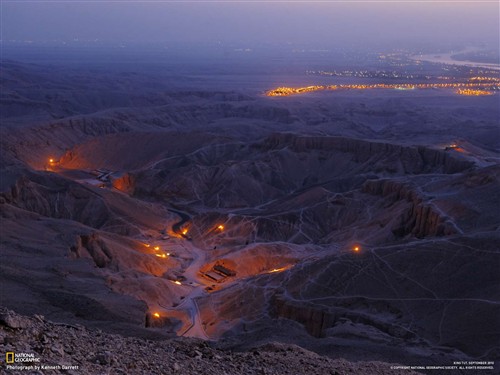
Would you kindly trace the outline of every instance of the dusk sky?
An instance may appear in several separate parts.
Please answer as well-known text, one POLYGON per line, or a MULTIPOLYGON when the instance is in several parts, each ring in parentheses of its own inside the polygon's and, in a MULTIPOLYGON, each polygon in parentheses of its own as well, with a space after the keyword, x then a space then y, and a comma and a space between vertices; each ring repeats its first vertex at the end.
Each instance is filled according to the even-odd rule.
POLYGON ((260 2, 256 1, 238 2, 203 2, 62 1, 16 1, 2 1, 2 32, 4 41, 17 40, 47 41, 54 40, 98 40, 104 42, 130 42, 231 43, 248 44, 271 43, 313 43, 317 45, 407 42, 424 42, 447 43, 454 42, 477 43, 486 42, 493 46, 498 45, 499 33, 499 3, 495 1, 446 1, 409 1, 317 2, 313 1, 293 2, 260 2))

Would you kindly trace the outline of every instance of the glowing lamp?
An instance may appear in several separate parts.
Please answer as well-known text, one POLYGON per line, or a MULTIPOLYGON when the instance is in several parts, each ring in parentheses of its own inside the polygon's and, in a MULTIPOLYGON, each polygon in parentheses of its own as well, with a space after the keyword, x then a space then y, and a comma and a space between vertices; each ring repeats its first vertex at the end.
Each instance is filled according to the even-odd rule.
POLYGON ((222 231, 223 229, 224 231, 224 226, 223 225, 219 225, 217 228, 222 231))
POLYGON ((182 285, 181 282, 176 280, 176 281, 173 282, 178 285, 182 285))
POLYGON ((157 251, 161 249, 160 248, 159 246, 155 246, 154 249, 155 250, 157 251))
POLYGON ((358 252, 360 251, 360 247, 358 246, 354 246, 353 249, 353 251, 358 252))
POLYGON ((156 312, 152 315, 156 318, 160 318, 160 314, 156 312))

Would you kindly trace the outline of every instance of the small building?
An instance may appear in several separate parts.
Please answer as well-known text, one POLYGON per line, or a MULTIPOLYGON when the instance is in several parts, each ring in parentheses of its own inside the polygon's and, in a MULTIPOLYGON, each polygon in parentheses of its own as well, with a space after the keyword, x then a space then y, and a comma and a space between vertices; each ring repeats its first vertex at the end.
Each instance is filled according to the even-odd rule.
POLYGON ((218 283, 219 283, 223 282, 226 278, 226 277, 212 271, 209 271, 205 273, 202 275, 208 278, 218 283))
POLYGON ((221 264, 215 264, 210 270, 206 272, 202 272, 201 274, 208 279, 215 282, 220 283, 224 282, 227 278, 232 277, 236 275, 236 271, 232 270, 221 264))
POLYGON ((222 275, 226 277, 231 277, 236 275, 236 272, 220 264, 216 264, 213 268, 213 270, 217 273, 222 275))

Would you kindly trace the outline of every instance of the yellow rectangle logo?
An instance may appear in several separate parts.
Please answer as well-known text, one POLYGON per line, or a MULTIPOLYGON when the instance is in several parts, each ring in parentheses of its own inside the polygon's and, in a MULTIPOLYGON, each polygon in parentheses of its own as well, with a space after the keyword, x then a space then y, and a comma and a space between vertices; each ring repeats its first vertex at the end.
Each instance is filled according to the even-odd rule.
POLYGON ((9 364, 14 363, 14 352, 6 352, 6 363, 9 364))

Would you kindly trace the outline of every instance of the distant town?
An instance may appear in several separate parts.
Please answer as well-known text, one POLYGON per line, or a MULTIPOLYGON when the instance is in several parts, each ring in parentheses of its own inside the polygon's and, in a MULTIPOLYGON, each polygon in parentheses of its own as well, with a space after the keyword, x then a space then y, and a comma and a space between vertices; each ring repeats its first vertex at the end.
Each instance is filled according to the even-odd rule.
POLYGON ((451 88, 456 89, 456 93, 460 95, 474 96, 487 95, 491 95, 500 90, 500 82, 484 82, 472 81, 474 82, 454 83, 423 83, 409 84, 405 83, 401 84, 385 84, 381 83, 375 84, 362 84, 320 85, 293 88, 291 87, 280 87, 270 90, 265 94, 268 96, 287 96, 306 93, 316 91, 331 90, 329 91, 340 90, 359 90, 382 89, 407 90, 422 89, 438 89, 442 88, 447 89, 451 88))
POLYGON ((500 90, 500 71, 492 64, 472 66, 470 62, 459 61, 448 63, 448 55, 422 55, 422 60, 416 58, 410 51, 398 53, 381 53, 367 57, 364 64, 367 68, 357 68, 309 69, 304 72, 308 76, 320 76, 323 84, 294 87, 282 86, 267 91, 266 96, 286 96, 318 91, 386 89, 401 90, 426 89, 453 89, 456 94, 468 96, 482 96, 491 95, 500 90), (331 84, 324 84, 324 80, 330 78, 336 81, 331 84), (446 62, 438 62, 439 58, 446 62))

